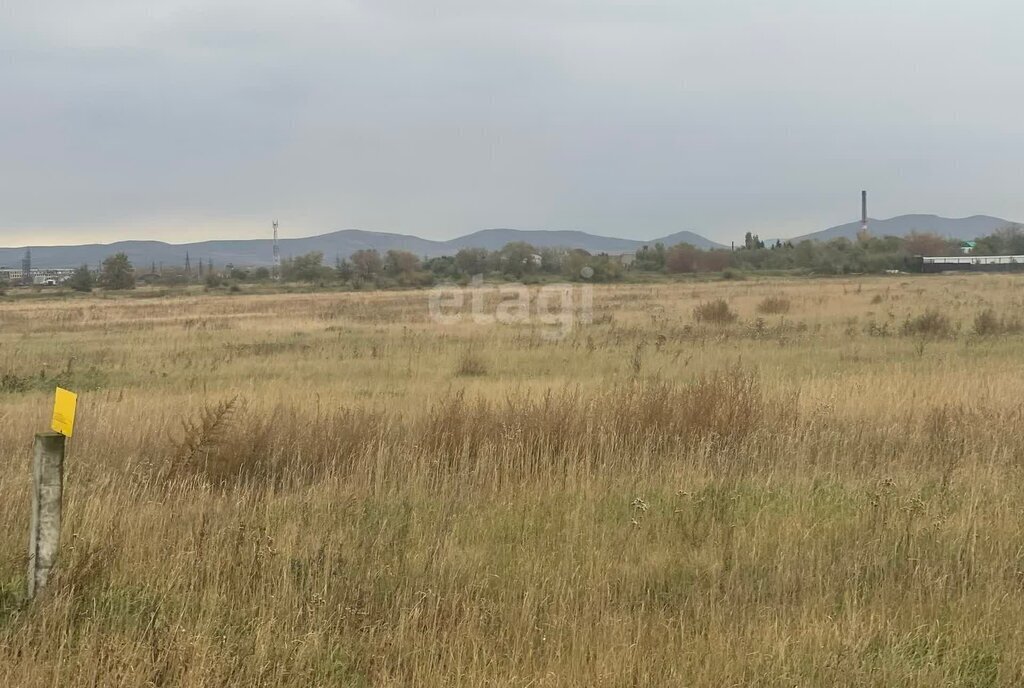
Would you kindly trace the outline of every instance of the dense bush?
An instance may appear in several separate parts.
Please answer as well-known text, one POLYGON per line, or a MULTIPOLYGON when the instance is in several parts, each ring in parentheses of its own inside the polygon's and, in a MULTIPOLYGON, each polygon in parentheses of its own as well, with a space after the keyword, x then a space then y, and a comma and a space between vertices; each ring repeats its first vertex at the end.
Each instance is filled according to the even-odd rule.
POLYGON ((699 322, 721 325, 731 324, 738 319, 738 315, 730 309, 728 303, 723 299, 719 299, 710 302, 702 303, 693 309, 694 319, 699 322))
POLYGON ((980 336, 989 336, 1020 333, 1024 329, 1024 325, 1019 318, 999 317, 993 309, 989 308, 981 312, 975 317, 974 324, 974 333, 980 336))
POLYGON ((86 293, 92 291, 95 283, 93 275, 87 265, 81 265, 72 275, 65 284, 74 291, 86 293))
POLYGON ((927 338, 942 338, 951 336, 955 330, 952 322, 948 316, 935 309, 929 309, 922 314, 908 319, 903 323, 902 333, 907 336, 921 336, 927 338))
POLYGON ((757 312, 764 314, 781 314, 789 312, 791 305, 790 300, 784 296, 773 295, 764 298, 757 306, 757 312))

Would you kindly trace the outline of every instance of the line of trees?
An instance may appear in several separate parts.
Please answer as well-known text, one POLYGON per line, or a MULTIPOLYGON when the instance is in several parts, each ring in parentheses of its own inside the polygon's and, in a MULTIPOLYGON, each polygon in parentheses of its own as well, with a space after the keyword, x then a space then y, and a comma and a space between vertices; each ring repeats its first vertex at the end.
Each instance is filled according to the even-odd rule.
MULTIPOLYGON (((344 284, 353 288, 402 286, 407 287, 429 286, 441 281, 467 280, 479 274, 492 279, 540 281, 548 277, 573 280, 610 281, 621 277, 623 269, 619 259, 605 254, 593 255, 585 251, 547 248, 538 249, 524 242, 512 242, 495 252, 479 248, 464 248, 453 256, 421 258, 408 251, 394 249, 381 253, 373 249, 360 250, 346 258, 338 256, 332 266, 326 265, 323 253, 319 251, 282 259, 279 279, 284 282, 302 282, 318 284, 344 284)), ((88 292, 98 286, 108 290, 134 289, 138 281, 167 286, 195 284, 197 275, 179 266, 152 268, 150 273, 138 274, 126 254, 118 253, 105 259, 98 272, 83 264, 64 284, 75 291, 88 292)), ((209 289, 236 284, 270 282, 274 276, 268 267, 248 269, 229 266, 218 271, 210 262, 204 268, 200 262, 198 277, 209 289)))
MULTIPOLYGON (((743 245, 734 250, 702 250, 687 244, 666 247, 659 245, 642 248, 636 255, 634 269, 674 274, 683 273, 717 272, 729 269, 756 271, 803 271, 824 274, 867 273, 911 269, 915 256, 961 255, 962 251, 960 241, 925 232, 915 232, 903 237, 861 237, 855 240, 838 238, 823 242, 807 240, 796 243, 777 241, 768 245, 755 234, 747 233, 743 245)), ((971 253, 975 255, 1024 255, 1024 230, 1018 226, 1010 226, 976 240, 971 253)))
POLYGON ((96 285, 108 290, 121 290, 134 289, 136 285, 136 278, 135 271, 127 255, 123 251, 106 258, 103 262, 97 276, 87 265, 80 266, 68 279, 64 284, 76 292, 91 292, 96 285))
MULTIPOLYGON (((930 233, 912 233, 904 237, 860 237, 855 241, 843 237, 824 242, 806 240, 798 243, 776 241, 768 245, 755 234, 747 232, 742 246, 734 250, 703 250, 688 244, 643 246, 629 262, 606 254, 594 255, 579 249, 537 248, 525 242, 513 242, 494 252, 481 248, 463 248, 453 256, 421 258, 408 251, 394 249, 381 253, 373 249, 358 250, 347 258, 337 257, 333 266, 326 265, 322 251, 283 259, 280 270, 281 281, 323 284, 344 284, 353 288, 401 286, 408 287, 430 286, 440 281, 464 281, 476 276, 530 282, 552 278, 601 282, 620 280, 626 271, 674 274, 721 272, 732 269, 759 271, 806 271, 825 274, 864 273, 907 268, 915 255, 958 255, 961 251, 961 242, 930 233)), ((134 289, 137 283, 136 271, 125 253, 117 253, 105 259, 98 273, 83 265, 65 283, 72 289, 86 293, 97 286, 110 290, 134 289)), ((976 240, 972 253, 976 255, 1024 255, 1024 228, 1012 225, 976 240)), ((200 262, 199 277, 210 288, 234 284, 266 282, 274 278, 269 268, 226 268, 218 272, 210 261, 204 273, 200 262)), ((154 264, 152 274, 142 275, 147 282, 172 285, 194 283, 192 272, 180 267, 162 268, 158 274, 154 264)))
POLYGON ((324 264, 322 252, 315 252, 282 261, 281 277, 283 281, 340 282, 359 288, 365 285, 382 286, 427 286, 446 280, 467 280, 480 274, 488 278, 524 281, 540 281, 548 277, 572 280, 611 281, 622 277, 623 268, 620 259, 606 254, 593 255, 583 250, 544 248, 539 249, 525 242, 511 242, 496 252, 480 248, 463 248, 453 256, 421 258, 408 251, 393 249, 382 254, 374 249, 359 250, 347 258, 338 257, 332 270, 324 264))

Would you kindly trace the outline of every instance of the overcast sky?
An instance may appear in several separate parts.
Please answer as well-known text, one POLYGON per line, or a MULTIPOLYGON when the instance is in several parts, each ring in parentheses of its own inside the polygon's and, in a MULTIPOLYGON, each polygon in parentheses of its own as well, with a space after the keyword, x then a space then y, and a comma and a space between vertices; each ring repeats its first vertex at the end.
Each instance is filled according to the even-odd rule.
POLYGON ((954 216, 985 213, 1024 221, 1024 43, 1019 36, 1024 7, 1008 0, 864 0, 845 2, 783 0, 299 0, 271 3, 260 0, 0 0, 0 245, 15 245, 143 239, 186 240, 267 236, 271 218, 279 217, 285 237, 350 228, 407 233, 442 239, 484 228, 571 229, 642 239, 689 229, 726 243, 749 229, 768 237, 797 235, 858 218, 860 188, 870 188, 874 218, 919 211, 954 216))

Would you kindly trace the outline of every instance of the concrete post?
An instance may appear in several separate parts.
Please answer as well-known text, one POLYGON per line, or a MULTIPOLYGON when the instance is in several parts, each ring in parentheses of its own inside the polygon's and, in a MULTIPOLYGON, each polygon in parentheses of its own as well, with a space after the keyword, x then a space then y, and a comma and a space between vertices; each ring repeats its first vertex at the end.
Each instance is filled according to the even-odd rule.
POLYGON ((58 433, 44 433, 35 435, 28 573, 28 598, 32 598, 45 587, 51 571, 56 564, 59 550, 62 502, 63 468, 66 437, 58 433))

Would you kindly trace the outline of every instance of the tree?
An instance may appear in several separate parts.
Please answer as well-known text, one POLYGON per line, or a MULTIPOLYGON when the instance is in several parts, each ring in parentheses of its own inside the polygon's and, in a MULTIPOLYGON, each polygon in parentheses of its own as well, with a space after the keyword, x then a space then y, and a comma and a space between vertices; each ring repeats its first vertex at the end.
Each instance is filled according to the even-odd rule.
POLYGON ((99 285, 106 289, 113 290, 135 289, 135 275, 133 266, 125 253, 120 252, 105 259, 102 265, 99 280, 99 285))
POLYGON ((385 273, 392 277, 408 276, 420 269, 420 261, 417 256, 407 251, 391 249, 387 252, 384 264, 384 269, 385 273))
POLYGON ((525 242, 520 241, 507 243, 500 252, 502 266, 505 272, 517 278, 521 278, 524 274, 532 274, 538 271, 541 262, 536 248, 525 242))
POLYGON ((1009 225, 987 236, 978 238, 974 253, 981 255, 1017 255, 1024 254, 1024 233, 1019 225, 1009 225))
POLYGON ((349 261, 338 256, 336 259, 335 271, 338 278, 343 282, 348 282, 354 275, 354 270, 352 265, 349 261))
POLYGON ((488 250, 481 248, 463 248, 458 251, 454 258, 455 265, 460 273, 467 276, 471 276, 484 273, 487 267, 488 257, 488 250))
POLYGON ((757 234, 754 234, 748 231, 745 235, 744 240, 744 248, 748 250, 762 249, 765 248, 764 242, 760 240, 757 234))
POLYGON ((592 255, 583 249, 571 249, 565 253, 564 259, 561 264, 563 276, 573 281, 604 282, 620 279, 622 275, 622 266, 620 260, 606 254, 592 255))
POLYGON ((664 260, 665 270, 670 273, 690 273, 697 272, 699 264, 700 252, 697 248, 689 244, 682 243, 671 247, 666 253, 664 260))
POLYGON ((382 271, 383 265, 380 255, 375 249, 364 249, 355 252, 350 258, 352 264, 357 277, 364 279, 371 279, 379 275, 382 271))
POLYGON ((541 259, 540 270, 545 273, 553 274, 557 274, 562 271, 565 261, 567 257, 567 253, 564 249, 551 247, 545 247, 540 250, 541 259))
MULTIPOLYGON (((738 254, 729 250, 719 249, 705 251, 685 242, 670 247, 665 253, 664 266, 664 271, 671 274, 688 273, 721 272, 733 265, 735 258, 738 254)), ((773 249, 755 249, 748 252, 744 251, 745 256, 743 264, 752 268, 758 268, 763 267, 761 258, 772 254, 773 249)))
POLYGON ((286 281, 295 281, 316 282, 326 278, 333 272, 323 265, 323 252, 314 251, 309 253, 282 261, 281 268, 282 279, 286 281))
POLYGON ((733 259, 732 252, 726 249, 716 249, 700 253, 699 270, 709 272, 720 272, 729 267, 733 259))
POLYGON ((666 254, 665 246, 660 242, 651 247, 646 245, 636 252, 633 268, 637 270, 650 271, 660 271, 665 268, 666 254))
POLYGON ((429 271, 433 276, 445 279, 453 279, 457 276, 458 270, 455 264, 454 257, 446 256, 431 258, 426 260, 423 266, 425 270, 429 271))
POLYGON ((574 280, 583 279, 584 272, 584 268, 592 267, 593 257, 589 252, 583 249, 569 249, 561 262, 561 267, 564 275, 570 279, 574 280))
POLYGON ((92 291, 94 286, 94 278, 92 273, 89 269, 87 265, 81 265, 70 277, 67 282, 67 286, 73 290, 79 292, 87 293, 92 291))
POLYGON ((959 247, 954 248, 954 242, 932 233, 924 233, 913 232, 904 237, 904 248, 907 253, 917 256, 937 256, 954 255, 959 253, 959 247))

